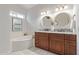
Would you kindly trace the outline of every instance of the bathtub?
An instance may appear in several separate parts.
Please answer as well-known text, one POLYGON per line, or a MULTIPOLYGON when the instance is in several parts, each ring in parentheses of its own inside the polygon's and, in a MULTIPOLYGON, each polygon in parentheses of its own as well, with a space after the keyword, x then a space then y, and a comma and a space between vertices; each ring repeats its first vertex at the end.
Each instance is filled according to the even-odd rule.
POLYGON ((26 35, 28 36, 24 36, 17 38, 11 40, 12 44, 12 51, 19 51, 27 49, 32 47, 33 46, 33 42, 32 35, 26 35))

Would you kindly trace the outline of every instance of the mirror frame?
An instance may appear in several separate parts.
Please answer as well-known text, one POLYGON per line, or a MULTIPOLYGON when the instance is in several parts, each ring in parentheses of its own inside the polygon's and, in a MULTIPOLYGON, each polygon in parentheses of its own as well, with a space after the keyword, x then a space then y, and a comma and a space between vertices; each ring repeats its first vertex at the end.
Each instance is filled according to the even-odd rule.
POLYGON ((70 14, 65 12, 60 12, 62 13, 58 13, 55 17, 54 21, 56 24, 57 27, 59 27, 63 28, 71 23, 71 18, 70 14), (56 17, 57 17, 61 14, 66 14, 69 18, 69 23, 64 25, 65 26, 59 26, 59 23, 58 25, 56 21, 55 21, 56 17))

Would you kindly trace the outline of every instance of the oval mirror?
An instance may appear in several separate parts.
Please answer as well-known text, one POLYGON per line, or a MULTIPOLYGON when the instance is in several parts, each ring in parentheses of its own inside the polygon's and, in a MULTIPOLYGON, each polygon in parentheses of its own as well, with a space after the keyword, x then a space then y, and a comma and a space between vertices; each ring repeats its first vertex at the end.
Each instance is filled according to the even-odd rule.
POLYGON ((44 16, 42 19, 43 27, 46 28, 50 28, 51 26, 52 24, 53 26, 52 18, 49 16, 44 16))
POLYGON ((58 14, 55 18, 56 26, 63 27, 69 24, 70 22, 70 15, 66 13, 62 13, 58 14))

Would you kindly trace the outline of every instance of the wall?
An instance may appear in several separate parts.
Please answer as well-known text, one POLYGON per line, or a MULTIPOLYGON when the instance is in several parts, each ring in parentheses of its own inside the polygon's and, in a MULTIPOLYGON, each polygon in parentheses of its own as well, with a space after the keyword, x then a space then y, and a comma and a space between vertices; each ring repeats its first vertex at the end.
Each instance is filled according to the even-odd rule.
POLYGON ((26 18, 26 16, 27 12, 26 14, 27 10, 26 10, 19 5, 15 5, 17 4, 13 5, 7 5, 9 6, 8 10, 9 8, 9 12, 12 11, 14 11, 21 14, 25 16, 25 19, 22 19, 22 31, 18 32, 13 32, 12 29, 12 17, 10 17, 10 38, 12 39, 18 37, 23 36, 26 31, 26 24, 27 26, 26 21, 27 23, 26 18))
POLYGON ((6 8, 9 6, 4 5, 0 5, 0 54, 5 54, 10 52, 10 43, 9 30, 9 22, 10 24, 9 19, 9 12, 7 11, 10 11, 6 8))
POLYGON ((12 44, 11 46, 12 42, 11 44, 11 39, 13 39, 13 38, 21 36, 26 32, 27 28, 26 26, 27 24, 26 18, 24 19, 23 20, 23 31, 21 32, 12 32, 12 22, 11 24, 12 20, 9 14, 10 11, 14 11, 22 14, 26 16, 26 13, 27 11, 18 5, 11 5, 11 4, 9 5, 7 4, 8 5, 4 4, 1 5, 0 3, 0 54, 5 54, 10 53, 12 49, 12 44))
POLYGON ((77 53, 79 56, 79 5, 74 5, 74 14, 76 15, 74 19, 76 20, 76 29, 77 39, 76 43, 77 41, 77 53))
MULTIPOLYGON (((57 6, 57 5, 49 4, 42 4, 44 5, 40 4, 42 5, 37 5, 34 7, 28 10, 27 16, 27 20, 30 24, 32 28, 32 31, 30 28, 29 32, 30 31, 32 32, 29 33, 34 34, 35 31, 39 31, 37 30, 40 29, 40 25, 39 27, 40 24, 39 23, 41 19, 43 16, 41 16, 41 12, 45 11, 46 10, 53 11, 49 13, 51 14, 49 14, 54 20, 55 12, 56 14, 55 9, 57 6)), ((66 9, 65 11, 71 14, 72 16, 73 14, 72 15, 73 11, 73 5, 68 5, 69 8, 68 11, 66 9)), ((62 5, 58 5, 58 8, 59 7, 62 5)), ((60 12, 61 12, 61 11, 60 10, 60 12)), ((64 11, 63 10, 63 12, 64 12, 64 11)), ((44 16, 45 16, 45 15, 44 14, 44 16)))

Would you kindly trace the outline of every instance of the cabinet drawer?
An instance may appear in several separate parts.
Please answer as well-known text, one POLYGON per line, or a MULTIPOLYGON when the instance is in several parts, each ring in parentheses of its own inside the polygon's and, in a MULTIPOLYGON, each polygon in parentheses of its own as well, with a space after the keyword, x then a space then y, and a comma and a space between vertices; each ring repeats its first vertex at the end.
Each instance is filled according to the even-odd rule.
POLYGON ((76 35, 69 34, 65 34, 64 39, 69 40, 76 40, 76 35))
POLYGON ((76 48, 72 46, 69 46, 69 52, 71 55, 75 55, 76 53, 76 48))
POLYGON ((39 43, 39 40, 35 40, 35 43, 39 43))
POLYGON ((76 35, 71 35, 70 38, 70 40, 76 40, 76 35))
POLYGON ((64 39, 64 35, 62 34, 55 34, 57 33, 53 34, 55 33, 50 33, 49 37, 53 39, 55 38, 58 39, 64 39))
POLYGON ((76 41, 68 40, 66 40, 64 41, 66 46, 68 45, 72 46, 76 46, 76 41))
POLYGON ((76 46, 76 41, 69 41, 69 45, 74 46, 76 46))
POLYGON ((48 41, 50 42, 49 45, 49 49, 50 51, 54 51, 56 49, 55 46, 55 41, 53 40, 48 41))
POLYGON ((43 36, 48 37, 48 33, 45 33, 37 32, 34 34, 38 37, 43 36))
POLYGON ((48 39, 48 37, 41 37, 41 36, 37 39, 48 39))
POLYGON ((37 36, 35 36, 36 41, 39 37, 37 36))
POLYGON ((64 43, 65 49, 68 49, 69 47, 69 43, 66 39, 64 43))
POLYGON ((75 55, 76 54, 76 50, 75 47, 71 46, 65 46, 65 54, 68 55, 75 55))
POLYGON ((39 47, 39 44, 37 43, 34 44, 36 45, 34 46, 39 47))
POLYGON ((64 37, 64 39, 69 40, 70 39, 70 35, 69 34, 65 34, 64 37))
POLYGON ((76 45, 75 41, 69 40, 65 40, 65 54, 68 55, 72 55, 76 54, 76 45))

